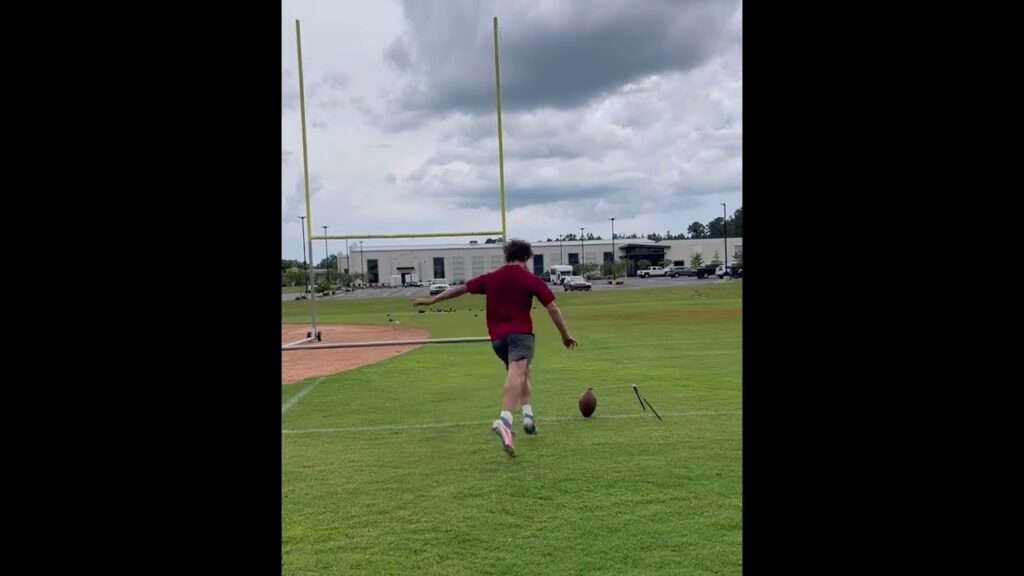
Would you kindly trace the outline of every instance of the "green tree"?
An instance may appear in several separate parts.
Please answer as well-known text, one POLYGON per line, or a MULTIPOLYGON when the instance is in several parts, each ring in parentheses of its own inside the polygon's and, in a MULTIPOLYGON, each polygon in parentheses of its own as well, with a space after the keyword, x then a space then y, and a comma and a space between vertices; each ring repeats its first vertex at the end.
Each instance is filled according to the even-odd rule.
POLYGON ((708 223, 707 227, 708 237, 713 238, 723 238, 723 230, 724 220, 722 217, 718 217, 708 223))
POLYGON ((317 267, 321 269, 327 269, 338 270, 338 262, 337 255, 332 254, 327 258, 322 259, 319 263, 317 267))
POLYGON ((604 262, 601 266, 601 275, 604 277, 613 277, 618 278, 626 276, 629 262, 625 260, 622 260, 618 262, 604 262))
POLYGON ((296 268, 291 268, 283 274, 283 286, 299 286, 303 284, 305 279, 307 276, 307 272, 296 268))
POLYGON ((707 229, 704 224, 696 221, 689 225, 687 231, 690 235, 691 238, 698 239, 707 238, 708 234, 707 229))
POLYGON ((316 269, 324 271, 316 273, 316 280, 318 284, 322 281, 331 284, 337 283, 340 279, 341 273, 338 267, 338 259, 337 255, 333 254, 327 258, 321 259, 316 269))

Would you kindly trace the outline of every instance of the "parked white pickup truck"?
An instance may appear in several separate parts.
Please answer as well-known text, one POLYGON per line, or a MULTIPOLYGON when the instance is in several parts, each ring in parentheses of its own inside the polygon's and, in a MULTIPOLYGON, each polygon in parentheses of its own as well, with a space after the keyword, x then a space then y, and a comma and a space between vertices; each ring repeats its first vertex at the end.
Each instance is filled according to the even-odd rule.
POLYGON ((637 276, 643 277, 647 278, 653 276, 665 276, 669 274, 670 270, 659 266, 651 266, 650 268, 643 270, 637 270, 637 276))

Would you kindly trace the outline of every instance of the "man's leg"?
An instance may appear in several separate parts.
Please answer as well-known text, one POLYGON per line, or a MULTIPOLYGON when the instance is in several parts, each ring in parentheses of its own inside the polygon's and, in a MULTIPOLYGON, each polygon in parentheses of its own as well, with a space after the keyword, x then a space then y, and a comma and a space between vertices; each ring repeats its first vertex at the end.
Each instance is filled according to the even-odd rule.
POLYGON ((505 384, 503 390, 502 409, 498 419, 492 423, 492 430, 501 438, 503 447, 510 456, 515 456, 512 431, 512 415, 511 411, 517 404, 521 384, 517 378, 519 370, 518 362, 511 362, 509 358, 510 347, 508 336, 492 343, 495 352, 505 363, 507 371, 505 384))
MULTIPOLYGON (((528 387, 528 360, 524 358, 519 360, 510 360, 508 367, 505 385, 503 392, 503 399, 502 410, 510 412, 516 408, 522 400, 522 394, 528 387)), ((528 395, 525 401, 529 401, 528 395)))
POLYGON ((533 334, 512 334, 508 336, 510 361, 523 361, 522 374, 517 376, 519 387, 517 391, 518 400, 523 409, 523 423, 524 431, 528 434, 536 434, 531 403, 530 367, 534 353, 534 345, 535 339, 533 334))
POLYGON ((530 404, 532 393, 531 379, 532 373, 532 369, 528 364, 526 371, 526 378, 523 380, 519 398, 520 403, 524 406, 530 404))
POLYGON ((503 391, 502 410, 498 419, 492 425, 492 429, 501 437, 504 448, 511 456, 515 455, 512 433, 512 411, 519 403, 520 392, 524 386, 523 382, 526 378, 527 360, 522 358, 521 360, 509 361, 508 366, 505 385, 503 391))
POLYGON ((524 420, 523 424, 524 430, 527 434, 536 434, 536 430, 533 411, 531 403, 532 392, 531 377, 531 369, 527 365, 527 371, 520 394, 520 401, 522 405, 523 416, 524 420))

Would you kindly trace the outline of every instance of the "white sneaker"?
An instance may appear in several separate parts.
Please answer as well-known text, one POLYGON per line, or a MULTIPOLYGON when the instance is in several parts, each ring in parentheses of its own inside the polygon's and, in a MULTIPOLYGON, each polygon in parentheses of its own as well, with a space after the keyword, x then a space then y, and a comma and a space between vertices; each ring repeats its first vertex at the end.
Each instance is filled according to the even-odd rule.
POLYGON ((492 430, 502 439, 503 447, 508 454, 513 457, 515 456, 515 450, 513 442, 513 434, 509 427, 499 418, 492 423, 492 430))

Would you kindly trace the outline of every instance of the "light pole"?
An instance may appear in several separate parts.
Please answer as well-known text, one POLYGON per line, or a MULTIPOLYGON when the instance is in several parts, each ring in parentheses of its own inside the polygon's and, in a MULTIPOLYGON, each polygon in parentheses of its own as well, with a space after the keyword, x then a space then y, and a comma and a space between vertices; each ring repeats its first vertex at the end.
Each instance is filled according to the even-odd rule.
POLYGON ((726 274, 728 274, 728 265, 727 242, 727 224, 726 209, 726 205, 723 201, 722 205, 723 207, 723 243, 725 268, 724 269, 726 274))
POLYGON ((563 248, 563 236, 559 235, 558 239, 560 246, 560 264, 564 265, 565 264, 563 248))
POLYGON ((303 265, 306 272, 307 270, 306 286, 303 287, 303 294, 309 289, 308 270, 306 256, 305 226, 304 225, 305 216, 299 216, 301 222, 302 234, 303 256, 303 265))
POLYGON ((328 241, 326 237, 327 233, 328 225, 322 226, 324 230, 325 252, 325 258, 327 259, 327 263, 325 265, 325 275, 326 273, 328 283, 330 282, 329 265, 329 258, 328 241))
POLYGON ((616 278, 615 267, 616 262, 615 257, 614 238, 615 240, 614 225, 615 216, 608 219, 611 221, 612 237, 611 245, 612 247, 612 265, 613 281, 613 285, 616 278))
POLYGON ((363 277, 364 275, 363 281, 364 285, 368 280, 366 274, 365 265, 365 261, 363 249, 363 241, 359 241, 360 246, 361 262, 361 266, 363 277))
POLYGON ((583 235, 584 227, 580 227, 581 233, 580 237, 581 245, 580 262, 581 268, 581 272, 585 261, 584 254, 584 250, 583 235))

